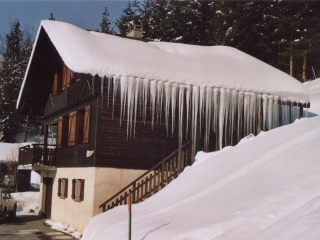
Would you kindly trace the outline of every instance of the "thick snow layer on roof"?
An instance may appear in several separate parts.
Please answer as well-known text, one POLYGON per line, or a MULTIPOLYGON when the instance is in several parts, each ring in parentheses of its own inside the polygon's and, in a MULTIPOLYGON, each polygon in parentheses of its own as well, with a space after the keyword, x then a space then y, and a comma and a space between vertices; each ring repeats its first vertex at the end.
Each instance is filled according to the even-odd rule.
MULTIPOLYGON (((132 206, 132 231, 134 239, 176 239, 192 239, 197 240, 204 239, 265 239, 320 239, 320 187, 320 158, 320 117, 298 120, 293 124, 278 128, 251 138, 242 140, 237 146, 213 153, 197 155, 197 162, 191 167, 186 169, 181 175, 162 190, 143 202, 132 206)), ((120 206, 94 217, 84 232, 83 240, 96 239, 127 239, 128 213, 127 206, 120 206)))
POLYGON ((64 22, 46 20, 41 22, 40 30, 43 27, 65 63, 70 69, 76 72, 102 76, 119 75, 124 75, 173 82, 181 84, 187 84, 203 86, 221 87, 253 92, 272 94, 298 102, 309 102, 308 92, 301 83, 283 72, 274 68, 269 65, 234 48, 222 46, 198 46, 183 44, 159 42, 144 42, 85 30, 64 22))

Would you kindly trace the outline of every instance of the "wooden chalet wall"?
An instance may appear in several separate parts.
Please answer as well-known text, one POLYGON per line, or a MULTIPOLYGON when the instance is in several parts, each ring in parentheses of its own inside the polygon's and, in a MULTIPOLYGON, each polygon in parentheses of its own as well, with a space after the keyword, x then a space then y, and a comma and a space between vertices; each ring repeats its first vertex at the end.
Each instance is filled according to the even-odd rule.
POLYGON ((149 169, 178 148, 178 131, 177 127, 173 138, 171 135, 171 131, 169 131, 169 137, 167 137, 167 132, 163 120, 161 125, 155 123, 154 130, 151 129, 151 119, 149 106, 147 109, 147 120, 145 125, 140 117, 137 117, 136 130, 135 138, 133 135, 133 131, 127 140, 127 122, 126 113, 120 128, 120 110, 121 106, 120 101, 120 92, 118 92, 114 107, 114 118, 112 121, 112 105, 113 97, 111 88, 109 95, 109 107, 107 106, 108 98, 107 89, 105 88, 103 92, 103 101, 100 116, 98 122, 97 149, 95 166, 100 167, 126 168, 133 169, 149 169))

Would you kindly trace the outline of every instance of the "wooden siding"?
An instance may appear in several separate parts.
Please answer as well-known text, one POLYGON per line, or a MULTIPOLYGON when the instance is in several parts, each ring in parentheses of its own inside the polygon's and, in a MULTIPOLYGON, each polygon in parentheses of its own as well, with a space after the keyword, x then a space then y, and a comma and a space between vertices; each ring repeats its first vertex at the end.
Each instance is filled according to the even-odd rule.
POLYGON ((97 139, 96 167, 103 167, 125 168, 134 169, 149 169, 178 148, 178 130, 176 124, 176 130, 173 138, 169 130, 170 137, 167 137, 166 128, 163 121, 161 125, 155 125, 154 130, 151 129, 151 125, 150 110, 148 105, 147 114, 148 117, 145 126, 141 118, 137 118, 136 131, 135 137, 132 136, 127 139, 127 122, 126 118, 122 121, 122 125, 120 128, 120 93, 118 93, 114 108, 114 118, 112 121, 112 91, 110 91, 110 104, 108 109, 107 104, 108 100, 107 89, 104 89, 103 102, 99 119, 97 139))
MULTIPOLYGON (((99 81, 92 81, 92 76, 87 74, 80 74, 80 81, 76 82, 65 89, 59 92, 55 95, 53 90, 47 99, 45 107, 44 112, 45 117, 53 113, 58 111, 67 106, 75 104, 82 99, 98 93, 99 91, 99 81)), ((55 79, 52 77, 52 81, 55 79)))
POLYGON ((96 98, 86 102, 85 102, 67 110, 53 117, 44 120, 44 125, 51 124, 58 121, 59 116, 65 116, 69 114, 74 111, 83 109, 90 104, 90 123, 89 130, 90 128, 89 137, 89 143, 77 144, 73 146, 69 146, 60 148, 57 148, 56 157, 56 167, 94 167, 94 162, 95 154, 87 158, 86 155, 88 150, 90 151, 95 150, 95 141, 97 109, 97 104, 98 100, 96 98))

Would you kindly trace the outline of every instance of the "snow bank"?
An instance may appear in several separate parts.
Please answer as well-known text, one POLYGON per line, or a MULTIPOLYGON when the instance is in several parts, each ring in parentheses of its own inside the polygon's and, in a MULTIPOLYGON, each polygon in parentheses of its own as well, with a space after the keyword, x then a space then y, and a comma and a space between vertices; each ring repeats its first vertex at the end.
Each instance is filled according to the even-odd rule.
MULTIPOLYGON (((108 77, 113 75, 122 76, 130 76, 196 86, 205 86, 236 89, 242 91, 276 95, 292 101, 305 103, 309 101, 308 93, 300 82, 283 72, 259 60, 232 47, 220 46, 199 46, 175 43, 157 42, 146 42, 100 33, 85 30, 64 22, 46 20, 41 22, 36 40, 36 44, 41 29, 44 29, 63 60, 72 71, 108 77)), ((26 76, 21 89, 17 106, 19 106, 20 98, 26 80, 26 76)))
POLYGON ((304 85, 307 89, 309 91, 310 97, 310 107, 309 112, 312 113, 319 115, 320 115, 320 78, 318 78, 318 79, 306 82, 304 85))
POLYGON ((18 159, 19 154, 19 150, 20 144, 16 143, 0 143, 0 160, 4 161, 9 160, 13 160, 17 161, 18 159))
MULTIPOLYGON (((179 177, 158 193, 140 204, 133 205, 133 239, 227 239, 320 239, 320 187, 320 157, 320 117, 298 120, 293 124, 278 128, 249 139, 220 153, 198 155, 198 159, 202 164, 196 164, 184 171, 179 177)), ((93 218, 84 232, 83 240, 116 239, 127 239, 128 213, 126 206, 120 206, 93 218)))
POLYGON ((72 227, 68 225, 64 225, 64 224, 58 222, 54 222, 50 220, 46 220, 45 223, 45 224, 50 226, 51 229, 65 233, 77 239, 80 239, 82 235, 82 233, 77 231, 72 227))
POLYGON ((12 195, 17 202, 17 215, 38 215, 39 211, 39 207, 38 203, 39 199, 39 192, 19 192, 17 193, 12 193, 12 195))

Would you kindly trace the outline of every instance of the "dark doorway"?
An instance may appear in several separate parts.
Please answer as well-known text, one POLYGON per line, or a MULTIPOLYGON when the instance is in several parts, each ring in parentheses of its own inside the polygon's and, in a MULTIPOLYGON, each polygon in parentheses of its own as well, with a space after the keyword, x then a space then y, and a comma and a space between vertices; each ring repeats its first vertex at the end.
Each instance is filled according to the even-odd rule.
POLYGON ((53 178, 44 178, 43 181, 46 186, 45 197, 45 210, 46 218, 50 219, 51 217, 52 200, 53 182, 53 178))

